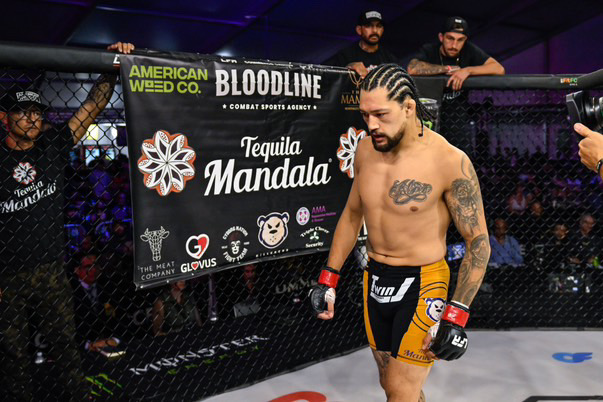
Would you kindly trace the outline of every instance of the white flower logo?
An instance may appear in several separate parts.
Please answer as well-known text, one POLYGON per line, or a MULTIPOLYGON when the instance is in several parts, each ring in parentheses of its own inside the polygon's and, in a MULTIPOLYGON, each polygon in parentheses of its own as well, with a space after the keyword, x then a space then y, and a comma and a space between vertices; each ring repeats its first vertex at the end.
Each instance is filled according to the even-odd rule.
POLYGON ((193 165, 196 155, 193 149, 188 146, 186 135, 178 134, 170 135, 167 131, 159 130, 155 134, 152 140, 145 140, 142 145, 142 150, 143 154, 138 161, 138 168, 144 175, 144 183, 147 188, 154 189, 162 196, 166 196, 172 192, 181 192, 185 186, 185 182, 192 179, 195 175, 195 170, 193 165))
POLYGON ((353 127, 350 127, 345 134, 340 135, 340 146, 337 152, 337 156, 340 162, 340 170, 351 178, 354 178, 354 158, 358 143, 368 134, 363 130, 357 130, 353 127))
POLYGON ((32 183, 35 179, 37 173, 34 168, 30 163, 26 162, 25 163, 21 162, 19 165, 14 168, 13 173, 13 178, 18 182, 25 185, 32 183))

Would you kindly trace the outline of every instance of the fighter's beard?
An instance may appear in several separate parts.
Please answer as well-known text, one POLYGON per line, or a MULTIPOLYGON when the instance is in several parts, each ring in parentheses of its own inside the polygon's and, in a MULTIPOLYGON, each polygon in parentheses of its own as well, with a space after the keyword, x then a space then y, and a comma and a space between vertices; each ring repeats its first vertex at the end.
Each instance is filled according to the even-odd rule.
POLYGON ((404 136, 404 127, 402 127, 395 136, 391 138, 384 136, 387 142, 383 145, 377 145, 376 141, 373 135, 374 131, 371 132, 371 139, 374 149, 379 152, 385 153, 390 151, 396 147, 401 141, 404 136))

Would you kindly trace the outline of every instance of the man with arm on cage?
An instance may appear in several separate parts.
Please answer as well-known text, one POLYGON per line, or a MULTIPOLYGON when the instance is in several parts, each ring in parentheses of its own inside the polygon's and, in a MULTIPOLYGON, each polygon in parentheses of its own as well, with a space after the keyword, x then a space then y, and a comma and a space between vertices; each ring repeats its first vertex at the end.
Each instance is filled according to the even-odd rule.
POLYGON ((503 66, 477 46, 468 40, 468 24, 462 17, 451 17, 446 20, 442 32, 438 33, 439 43, 424 44, 419 51, 409 62, 408 71, 411 75, 434 75, 445 74, 451 77, 447 80, 447 87, 458 92, 467 78, 472 75, 504 75, 505 71, 503 66))
POLYGON ((475 138, 469 122, 475 119, 472 112, 467 91, 463 91, 462 87, 465 81, 469 76, 487 75, 503 75, 505 71, 502 65, 469 40, 468 24, 462 17, 451 17, 446 19, 444 26, 438 36, 439 42, 424 44, 408 63, 408 72, 412 75, 428 76, 444 74, 448 76, 442 99, 440 111, 440 133, 455 146, 471 156, 474 148, 475 138))
POLYGON ((479 288, 485 272, 490 252, 487 229, 477 175, 468 157, 438 134, 421 124, 429 115, 421 102, 414 82, 405 70, 394 64, 386 64, 376 68, 367 75, 360 87, 360 110, 372 136, 360 142, 354 161, 355 176, 346 206, 338 222, 326 267, 322 270, 318 284, 310 291, 309 298, 318 318, 328 320, 334 317, 335 290, 342 265, 355 245, 358 233, 364 218, 368 231, 367 249, 370 259, 364 275, 364 314, 367 337, 379 370, 380 381, 389 402, 424 400, 422 388, 435 359, 453 360, 460 357, 467 349, 467 337, 463 329, 469 316, 469 307, 479 288), (460 268, 456 290, 451 301, 446 304, 450 271, 444 259, 446 251, 446 232, 452 219, 465 240, 467 251, 460 268))
MULTIPOLYGON (((71 148, 81 140, 88 128, 109 103, 117 76, 103 74, 96 82, 87 99, 63 127, 53 128, 42 119, 47 108, 39 94, 33 90, 17 89, 7 92, 0 102, 5 114, 3 120, 6 132, 0 142, 0 215, 2 222, 0 233, 0 352, 0 379, 4 401, 31 401, 34 397, 31 368, 33 358, 28 351, 30 339, 29 322, 35 322, 49 345, 48 356, 54 361, 60 375, 57 381, 64 389, 58 400, 83 401, 88 397, 80 364, 80 357, 74 340, 75 332, 72 293, 63 265, 63 215, 65 170, 71 148)), ((118 42, 107 48, 127 55, 134 49, 133 44, 118 42)))

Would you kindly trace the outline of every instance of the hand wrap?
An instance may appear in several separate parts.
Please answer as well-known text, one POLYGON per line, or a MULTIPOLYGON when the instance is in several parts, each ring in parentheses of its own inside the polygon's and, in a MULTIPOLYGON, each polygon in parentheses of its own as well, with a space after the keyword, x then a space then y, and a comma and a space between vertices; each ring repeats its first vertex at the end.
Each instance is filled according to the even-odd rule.
POLYGON ((309 298, 312 309, 317 315, 328 310, 328 302, 335 304, 335 294, 334 290, 336 287, 340 276, 338 271, 332 268, 324 266, 318 281, 318 284, 312 287, 309 292, 309 298))

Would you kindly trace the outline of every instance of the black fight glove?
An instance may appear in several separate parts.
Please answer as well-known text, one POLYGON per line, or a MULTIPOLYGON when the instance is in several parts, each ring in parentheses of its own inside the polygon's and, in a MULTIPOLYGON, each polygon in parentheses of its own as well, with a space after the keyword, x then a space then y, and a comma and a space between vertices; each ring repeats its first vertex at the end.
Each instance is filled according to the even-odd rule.
POLYGON ((319 314, 328 310, 328 302, 335 303, 335 294, 334 290, 336 287, 340 276, 338 271, 332 268, 325 266, 322 271, 317 284, 311 288, 308 295, 312 309, 315 314, 319 314))
POLYGON ((437 331, 429 347, 430 350, 439 358, 445 360, 454 360, 459 358, 465 353, 468 343, 468 338, 464 329, 469 317, 469 308, 460 303, 452 301, 448 303, 444 313, 441 318, 440 322, 430 329, 430 333, 437 331))

